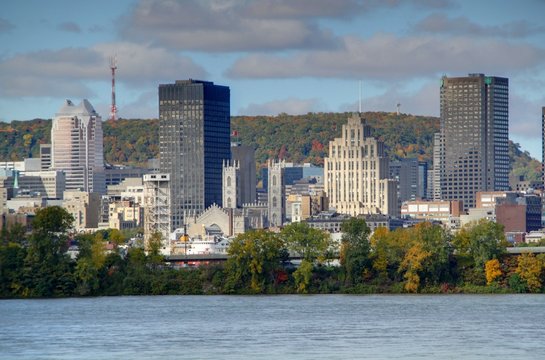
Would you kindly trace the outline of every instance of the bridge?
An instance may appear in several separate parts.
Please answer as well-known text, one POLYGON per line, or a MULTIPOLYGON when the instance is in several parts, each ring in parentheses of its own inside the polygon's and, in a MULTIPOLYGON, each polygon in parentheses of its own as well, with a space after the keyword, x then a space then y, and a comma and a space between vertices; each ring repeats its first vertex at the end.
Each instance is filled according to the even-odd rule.
MULTIPOLYGON (((226 254, 210 253, 212 254, 208 254, 168 255, 164 256, 165 262, 171 264, 175 266, 195 266, 218 263, 224 262, 230 257, 226 254)), ((303 258, 298 255, 290 255, 289 260, 300 260, 303 258)))
POLYGON ((541 246, 537 247, 508 247, 507 250, 507 254, 512 255, 518 255, 528 253, 538 254, 545 253, 545 246, 541 246))
MULTIPOLYGON (((212 254, 166 255, 164 258, 165 262, 178 267, 197 266, 225 262, 228 258, 227 254, 210 253, 212 254)), ((545 253, 545 246, 541 246, 539 247, 508 247, 506 250, 508 255, 516 256, 527 253, 540 254, 545 253)), ((291 254, 288 260, 302 260, 301 256, 295 254, 291 254)))

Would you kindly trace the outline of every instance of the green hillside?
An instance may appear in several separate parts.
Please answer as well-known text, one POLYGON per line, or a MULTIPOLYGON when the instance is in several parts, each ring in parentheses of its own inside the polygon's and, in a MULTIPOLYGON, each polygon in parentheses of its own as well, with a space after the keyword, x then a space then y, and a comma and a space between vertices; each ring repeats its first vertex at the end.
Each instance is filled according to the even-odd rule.
MULTIPOLYGON (((342 125, 346 122, 351 113, 309 113, 305 115, 251 116, 240 116, 232 117, 232 130, 238 133, 235 139, 256 148, 256 160, 259 166, 264 166, 268 158, 280 158, 292 162, 309 162, 320 166, 327 153, 328 142, 334 138, 339 137, 342 125)), ((416 157, 423 161, 431 162, 433 134, 439 131, 439 118, 380 112, 368 112, 363 115, 373 129, 373 135, 384 140, 390 158, 416 157)), ((145 165, 148 159, 158 157, 158 122, 155 118, 150 120, 136 119, 121 119, 114 122, 108 121, 103 122, 104 134, 104 150, 106 162, 112 164, 145 165)), ((28 121, 14 121, 10 123, 0 123, 0 160, 20 160, 28 156, 39 157, 39 144, 50 142, 51 120, 35 119, 28 121)), ((510 143, 510 153, 513 174, 526 176, 531 180, 540 179, 541 163, 531 158, 528 152, 521 150, 519 144, 510 143)))

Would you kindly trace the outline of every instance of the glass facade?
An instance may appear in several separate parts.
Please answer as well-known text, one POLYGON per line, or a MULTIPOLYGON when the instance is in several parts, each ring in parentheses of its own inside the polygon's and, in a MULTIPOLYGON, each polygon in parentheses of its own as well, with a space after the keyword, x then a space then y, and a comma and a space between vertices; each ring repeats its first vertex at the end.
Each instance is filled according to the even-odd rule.
POLYGON ((159 105, 160 171, 171 175, 172 230, 184 226, 184 216, 197 215, 213 204, 222 205, 222 161, 230 159, 230 92, 229 87, 216 85, 212 82, 193 80, 183 80, 159 86, 159 105))
POLYGON ((508 78, 491 77, 480 74, 471 74, 467 77, 451 78, 443 77, 441 83, 440 99, 441 103, 441 146, 440 173, 441 199, 446 200, 463 200, 464 210, 475 206, 475 195, 477 191, 501 191, 509 189, 508 175, 509 171, 508 140, 508 78))

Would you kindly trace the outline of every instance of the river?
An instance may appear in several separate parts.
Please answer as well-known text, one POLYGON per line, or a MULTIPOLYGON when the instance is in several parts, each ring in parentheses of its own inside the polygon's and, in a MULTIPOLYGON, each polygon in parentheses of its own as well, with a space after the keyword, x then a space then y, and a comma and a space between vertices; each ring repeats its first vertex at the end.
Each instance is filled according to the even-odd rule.
POLYGON ((292 359, 488 359, 493 358, 520 359, 545 359, 545 295, 390 295, 321 295, 307 296, 288 295, 284 296, 164 296, 79 298, 36 300, 0 300, 0 359, 292 359))

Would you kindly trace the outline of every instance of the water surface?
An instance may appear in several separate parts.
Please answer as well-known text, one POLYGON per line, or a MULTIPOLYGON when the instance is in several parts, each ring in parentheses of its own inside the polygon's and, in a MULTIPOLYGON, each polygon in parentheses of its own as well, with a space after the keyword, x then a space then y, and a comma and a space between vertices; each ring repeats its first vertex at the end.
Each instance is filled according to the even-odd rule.
POLYGON ((81 298, 38 300, 0 300, 0 359, 280 359, 484 359, 504 357, 510 359, 545 359, 545 295, 437 295, 433 296, 375 295, 371 296, 329 295, 303 296, 290 295, 286 296, 164 296, 81 298))

